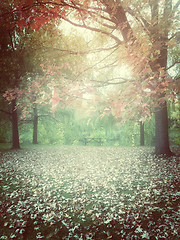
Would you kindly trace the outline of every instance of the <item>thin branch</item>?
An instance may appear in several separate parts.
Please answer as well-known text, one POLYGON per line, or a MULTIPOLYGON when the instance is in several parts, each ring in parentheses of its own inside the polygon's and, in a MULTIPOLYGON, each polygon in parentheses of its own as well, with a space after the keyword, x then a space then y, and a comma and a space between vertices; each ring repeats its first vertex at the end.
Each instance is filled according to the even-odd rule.
POLYGON ((116 83, 107 81, 108 82, 97 81, 99 80, 95 81, 97 80, 91 80, 92 82, 100 84, 99 85, 95 87, 104 87, 112 85, 118 85, 122 84, 127 83, 127 81, 123 81, 117 82, 116 83))
POLYGON ((109 67, 115 67, 119 65, 115 64, 117 65, 113 65, 119 61, 115 60, 114 62, 107 64, 102 67, 97 68, 100 69, 98 70, 103 69, 109 67))
POLYGON ((11 113, 4 110, 0 109, 0 112, 2 112, 8 115, 11 115, 11 113))
POLYGON ((96 20, 97 23, 101 24, 101 26, 106 27, 110 29, 115 30, 117 29, 117 25, 112 25, 114 26, 104 23, 101 22, 96 20))
POLYGON ((136 12, 135 14, 134 11, 130 8, 128 8, 127 11, 131 16, 135 17, 137 21, 141 23, 141 24, 144 29, 148 29, 150 25, 144 17, 142 16, 141 15, 138 10, 139 15, 140 14, 138 17, 136 12), (142 25, 143 22, 144 25, 142 25))
POLYGON ((77 78, 83 73, 93 68, 97 65, 104 61, 104 60, 113 54, 117 49, 118 48, 115 49, 109 54, 102 59, 98 62, 97 62, 89 67, 85 69, 80 73, 78 75, 76 78, 77 78))
POLYGON ((32 123, 33 121, 33 119, 20 119, 19 122, 19 124, 28 123, 32 123))
POLYGON ((9 31, 8 34, 10 39, 12 50, 15 51, 14 44, 12 38, 12 36, 9 31))
POLYGON ((110 33, 97 28, 88 26, 83 24, 80 24, 73 22, 70 20, 64 17, 62 17, 62 19, 77 27, 78 27, 90 30, 96 32, 101 33, 105 35, 109 36, 116 41, 117 44, 119 45, 123 44, 123 41, 122 41, 117 37, 110 33))
POLYGON ((177 37, 177 33, 173 34, 169 39, 168 37, 168 41, 169 41, 175 37, 177 37))
POLYGON ((177 61, 172 64, 172 65, 165 69, 168 70, 177 64, 180 63, 179 61, 177 61))
POLYGON ((178 0, 176 4, 174 5, 173 10, 174 11, 176 11, 178 8, 180 4, 180 0, 178 0))
POLYGON ((111 85, 119 85, 124 84, 129 82, 133 82, 136 80, 132 79, 128 79, 119 77, 120 78, 113 78, 106 81, 100 81, 91 79, 90 81, 96 83, 97 83, 99 84, 100 85, 95 87, 103 87, 111 85), (112 82, 112 80, 114 80, 116 79, 120 80, 121 79, 124 81, 112 82))
POLYGON ((116 25, 113 26, 108 24, 103 23, 102 24, 99 20, 95 19, 96 22, 101 24, 101 25, 109 28, 114 29, 117 27, 117 23, 111 19, 102 15, 99 14, 99 11, 95 12, 91 11, 88 10, 88 14, 92 17, 94 17, 94 16, 102 19, 106 21, 111 23, 112 25, 112 23, 116 25))
POLYGON ((48 49, 52 51, 52 50, 56 51, 65 52, 69 54, 76 55, 80 54, 83 55, 94 53, 98 52, 111 50, 117 48, 118 46, 118 44, 114 45, 110 47, 104 48, 99 48, 87 51, 76 51, 65 49, 61 49, 53 47, 52 48, 50 47, 46 47, 46 49, 48 49))
MULTIPOLYGON (((122 77, 116 77, 109 79, 108 82, 110 81, 122 79, 124 81, 129 82, 133 82, 137 81, 134 79, 130 79, 122 77)), ((118 84, 119 82, 117 82, 114 84, 118 84)), ((112 81, 111 83, 113 84, 112 81)), ((122 82, 120 82, 120 83, 121 83, 122 82)))

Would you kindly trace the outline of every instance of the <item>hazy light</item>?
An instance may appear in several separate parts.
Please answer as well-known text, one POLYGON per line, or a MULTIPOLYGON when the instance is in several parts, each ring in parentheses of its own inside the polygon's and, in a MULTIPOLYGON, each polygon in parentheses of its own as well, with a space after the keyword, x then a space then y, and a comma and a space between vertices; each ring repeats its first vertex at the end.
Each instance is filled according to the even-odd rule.
POLYGON ((87 43, 93 39, 95 33, 93 31, 83 28, 74 26, 71 24, 67 22, 63 21, 60 25, 59 28, 63 33, 66 36, 70 36, 74 34, 76 35, 83 36, 83 37, 87 43))

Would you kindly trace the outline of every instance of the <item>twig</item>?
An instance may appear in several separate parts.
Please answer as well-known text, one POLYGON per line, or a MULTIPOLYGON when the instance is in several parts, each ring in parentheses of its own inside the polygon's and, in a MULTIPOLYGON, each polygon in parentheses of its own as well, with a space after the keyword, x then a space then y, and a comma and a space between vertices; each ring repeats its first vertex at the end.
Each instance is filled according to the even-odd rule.
POLYGON ((167 68, 165 69, 168 70, 178 63, 180 63, 179 61, 174 62, 171 66, 170 66, 167 68))

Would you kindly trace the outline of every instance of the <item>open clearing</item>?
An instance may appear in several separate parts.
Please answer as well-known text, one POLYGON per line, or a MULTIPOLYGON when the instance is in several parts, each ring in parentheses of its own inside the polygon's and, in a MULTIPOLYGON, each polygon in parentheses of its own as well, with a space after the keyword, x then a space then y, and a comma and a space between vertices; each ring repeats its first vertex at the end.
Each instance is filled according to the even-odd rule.
POLYGON ((4 151, 0 153, 0 239, 50 239, 54 240, 59 239, 125 239, 129 240, 138 239, 166 239, 175 240, 179 239, 178 227, 180 218, 178 204, 180 195, 179 190, 179 180, 178 157, 174 156, 167 158, 157 157, 152 154, 153 149, 146 147, 105 147, 55 146, 55 147, 24 149, 16 151, 4 151))

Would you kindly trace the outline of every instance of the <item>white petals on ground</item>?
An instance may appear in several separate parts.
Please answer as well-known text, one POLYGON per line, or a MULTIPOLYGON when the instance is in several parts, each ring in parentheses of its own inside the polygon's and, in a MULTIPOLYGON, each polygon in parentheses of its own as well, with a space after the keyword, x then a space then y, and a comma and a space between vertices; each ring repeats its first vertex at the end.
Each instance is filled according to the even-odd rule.
POLYGON ((178 239, 178 224, 179 220, 178 203, 180 195, 178 190, 179 184, 179 173, 177 157, 163 158, 157 158, 152 154, 153 148, 129 147, 80 147, 69 146, 65 147, 49 147, 45 149, 24 150, 4 152, 1 157, 0 170, 0 239, 30 239, 50 239, 152 239, 178 239))

